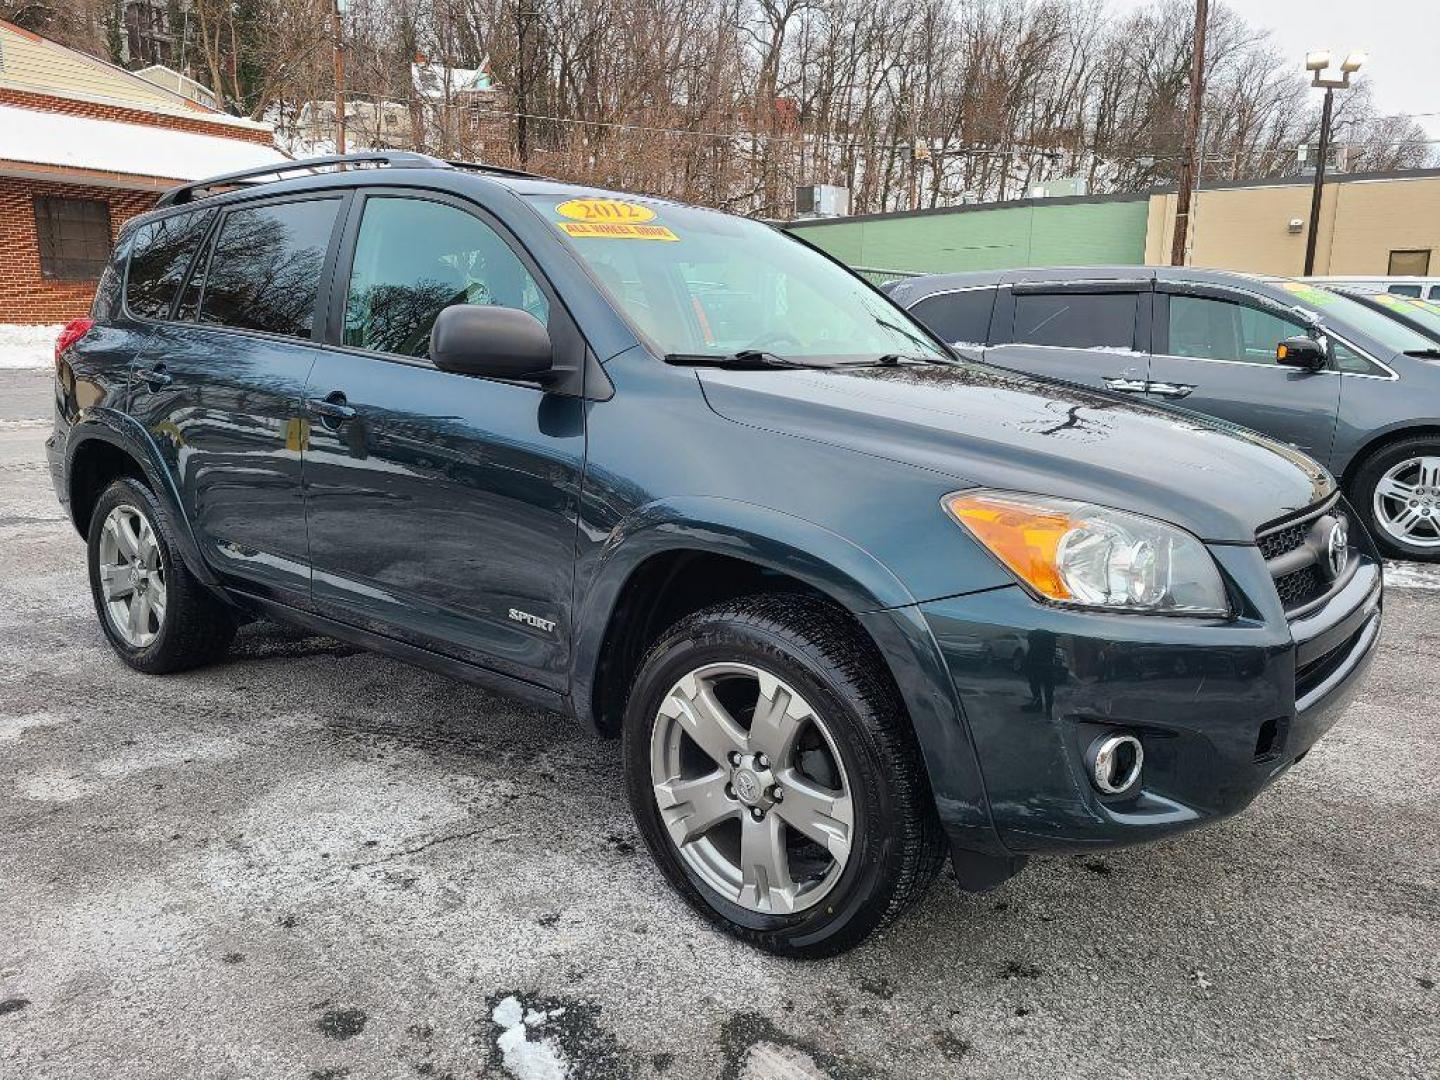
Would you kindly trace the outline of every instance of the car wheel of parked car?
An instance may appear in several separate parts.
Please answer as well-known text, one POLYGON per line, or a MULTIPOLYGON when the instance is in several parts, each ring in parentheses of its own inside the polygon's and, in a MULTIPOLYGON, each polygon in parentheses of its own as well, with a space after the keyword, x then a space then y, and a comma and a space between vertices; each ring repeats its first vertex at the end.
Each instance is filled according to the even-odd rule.
POLYGON ((97 500, 88 531, 88 560, 92 595, 102 627, 113 648, 130 667, 149 673, 164 673, 196 667, 216 659, 226 651, 236 631, 236 622, 229 609, 201 585, 190 573, 176 553, 154 495, 141 481, 124 477, 112 483, 97 500))
POLYGON ((687 616, 667 631, 643 661, 626 706, 624 751, 631 804, 645 840, 670 881, 695 908, 734 936, 778 954, 802 957, 831 956, 853 946, 894 918, 932 882, 943 854, 940 830, 914 735, 899 697, 860 629, 829 603, 792 595, 762 595, 724 603, 687 616))
POLYGON ((1387 556, 1430 561, 1440 560, 1440 440, 1422 436, 1401 441, 1382 448, 1366 460, 1355 476, 1352 500, 1357 511, 1362 514, 1378 546, 1387 556))

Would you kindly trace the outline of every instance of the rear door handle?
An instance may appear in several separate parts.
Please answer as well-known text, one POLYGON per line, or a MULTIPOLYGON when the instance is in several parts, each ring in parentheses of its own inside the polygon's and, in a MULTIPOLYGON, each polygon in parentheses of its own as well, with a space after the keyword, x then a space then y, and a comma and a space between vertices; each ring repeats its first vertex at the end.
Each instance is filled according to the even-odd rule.
POLYGON ((1144 393, 1151 385, 1145 380, 1134 379, 1121 377, 1108 377, 1103 380, 1107 388, 1118 392, 1129 393, 1144 393))
POLYGON ((1192 384, 1181 384, 1165 382, 1150 382, 1148 389, 1150 393, 1159 396, 1177 399, 1187 397, 1197 388, 1192 384))
POLYGON ((323 398, 310 398, 305 401, 306 410, 318 417, 329 426, 337 426, 347 420, 354 418, 357 414, 356 409, 348 404, 343 392, 335 391, 323 398))
POLYGON ((141 369, 136 372, 137 377, 149 387, 152 391, 161 389, 173 383, 173 377, 165 371, 165 366, 162 362, 149 369, 141 369))

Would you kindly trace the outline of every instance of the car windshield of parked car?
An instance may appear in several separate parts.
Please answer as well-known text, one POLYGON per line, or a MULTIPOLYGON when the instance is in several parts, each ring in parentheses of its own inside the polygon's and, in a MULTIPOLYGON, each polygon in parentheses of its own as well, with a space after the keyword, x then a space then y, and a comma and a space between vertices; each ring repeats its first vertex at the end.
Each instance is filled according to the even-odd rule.
POLYGON ((1440 342, 1440 303, 1404 296, 1388 294, 1376 294, 1369 298, 1382 308, 1395 312, 1398 318, 1408 319, 1424 328, 1432 337, 1434 342, 1440 342))
POLYGON ((886 298, 818 252, 764 224, 715 212, 665 203, 617 198, 572 198, 550 195, 529 197, 529 201, 576 252, 631 322, 666 355, 724 357, 751 349, 814 363, 868 363, 890 354, 938 358, 946 355, 921 327, 886 298))
POLYGON ((1280 283, 1280 287, 1291 294, 1299 305, 1319 314, 1323 321, 1336 323, 1336 330, 1342 332, 1347 327, 1352 327, 1386 348, 1398 353, 1434 349, 1435 342, 1387 315, 1338 292, 1302 282, 1285 281, 1280 283))

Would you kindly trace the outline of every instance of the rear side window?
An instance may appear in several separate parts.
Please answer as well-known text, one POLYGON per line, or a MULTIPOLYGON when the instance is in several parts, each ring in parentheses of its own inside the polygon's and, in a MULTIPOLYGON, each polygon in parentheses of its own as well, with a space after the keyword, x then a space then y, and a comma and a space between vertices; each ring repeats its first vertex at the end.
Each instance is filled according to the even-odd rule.
POLYGON ((311 337, 320 277, 340 200, 318 199, 231 210, 226 214, 212 252, 199 311, 199 321, 301 338, 311 337))
POLYGON ((173 300, 214 216, 212 211, 191 211, 145 224, 138 229, 132 242, 125 288, 125 304, 132 314, 143 318, 164 319, 169 316, 173 300))
POLYGON ((1076 348, 1101 348, 1132 349, 1134 345, 1137 295, 1133 293, 1112 292, 1100 293, 1059 292, 1055 293, 1017 293, 1015 297, 1015 315, 1013 340, 1018 343, 1076 348))
POLYGON ((952 344, 984 345, 988 342, 989 326, 996 296, 996 288, 980 288, 930 296, 921 300, 911 308, 911 313, 943 340, 952 344))
POLYGON ((355 252, 346 303, 344 341, 346 345, 410 356, 427 356, 431 328, 441 309, 451 305, 498 305, 527 311, 543 324, 548 320, 548 300, 518 257, 493 228, 466 211, 433 201, 395 197, 370 197, 366 202, 355 252))
POLYGON ((1399 285, 1391 285, 1388 289, 1389 293, 1415 298, 1420 298, 1422 295, 1422 287, 1417 284, 1401 284, 1399 285))

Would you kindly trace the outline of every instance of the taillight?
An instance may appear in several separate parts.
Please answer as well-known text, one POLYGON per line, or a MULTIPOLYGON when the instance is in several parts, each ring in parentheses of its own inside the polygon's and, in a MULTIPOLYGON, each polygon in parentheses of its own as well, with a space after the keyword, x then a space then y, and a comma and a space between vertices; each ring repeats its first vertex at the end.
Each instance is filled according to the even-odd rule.
POLYGON ((94 319, 87 317, 73 319, 64 326, 56 340, 54 354, 57 367, 63 353, 83 338, 95 325, 94 319))

